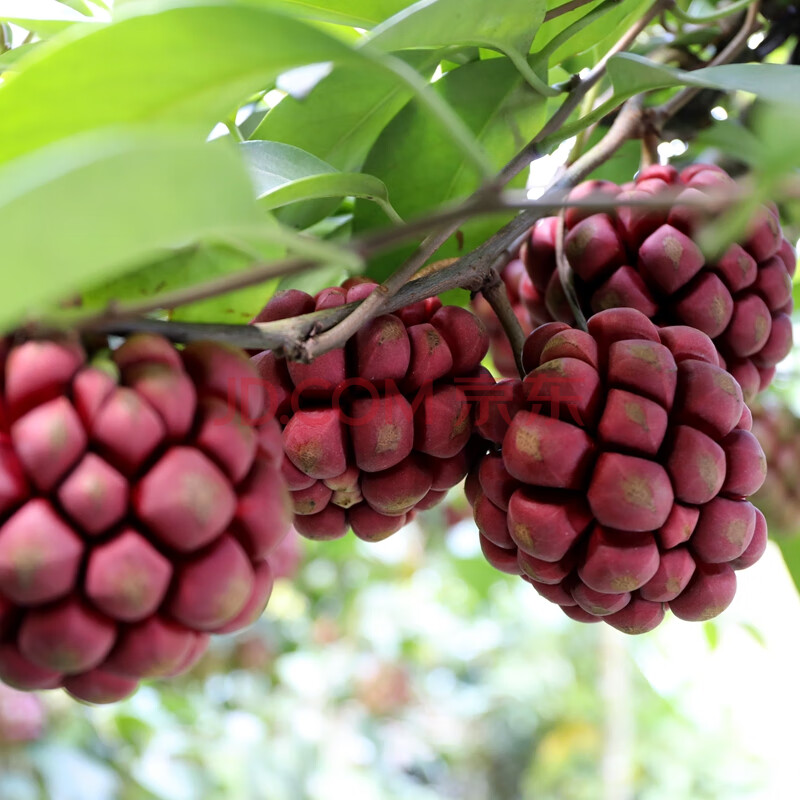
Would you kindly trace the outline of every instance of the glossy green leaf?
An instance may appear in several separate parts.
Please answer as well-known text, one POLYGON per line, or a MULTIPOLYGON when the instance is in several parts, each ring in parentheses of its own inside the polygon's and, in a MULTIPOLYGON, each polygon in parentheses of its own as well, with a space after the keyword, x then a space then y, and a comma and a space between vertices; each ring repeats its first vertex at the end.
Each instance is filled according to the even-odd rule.
MULTIPOLYGON (((397 83, 392 76, 357 66, 339 66, 333 73, 318 84, 307 98, 301 101, 286 97, 270 111, 252 135, 251 139, 262 139, 288 143, 299 147, 343 171, 353 171, 361 169, 368 152, 382 131, 413 96, 409 87, 397 83)), ((404 55, 405 60, 425 77, 430 76, 438 60, 438 54, 425 53, 404 55)))
POLYGON ((777 543, 781 551, 785 564, 794 583, 800 593, 800 537, 796 536, 778 539, 777 543))
POLYGON ((182 246, 205 236, 225 235, 244 226, 256 227, 263 219, 254 200, 248 174, 233 148, 224 142, 205 143, 192 141, 176 133, 150 133, 115 130, 62 142, 0 168, 0 239, 3 243, 3 268, 0 272, 0 324, 5 325, 103 279, 110 279, 167 247, 182 246))
POLYGON ((370 28, 385 19, 393 15, 410 4, 410 0, 251 0, 261 4, 283 10, 287 13, 319 20, 364 28, 370 28))
MULTIPOLYGON (((460 153, 415 103, 411 103, 389 125, 376 143, 363 169, 386 183, 394 207, 404 219, 410 219, 451 200, 467 196, 477 188, 478 180, 460 153)), ((462 115, 498 169, 536 133, 543 121, 544 100, 525 84, 512 64, 507 59, 493 59, 472 63, 451 71, 433 86, 462 115)), ((504 220, 500 216, 475 220, 468 224, 439 251, 436 257, 445 258, 472 249, 501 225, 504 220)), ((354 224, 356 232, 386 224, 384 218, 373 206, 358 201, 354 224)), ((371 264, 371 275, 383 279, 397 264, 400 256, 396 253, 381 257, 371 264)), ((524 174, 514 185, 524 185, 524 174)))
MULTIPOLYGON (((203 244, 158 258, 145 266, 88 290, 81 295, 81 311, 100 310, 113 301, 130 302, 156 297, 165 292, 194 285, 247 269, 254 262, 251 256, 229 246, 214 244, 203 244)), ((240 324, 248 322, 263 306, 271 296, 279 282, 274 279, 268 282, 173 309, 169 314, 169 319, 195 322, 240 324)), ((280 257, 283 249, 274 245, 261 248, 263 259, 280 257)))
MULTIPOLYGON (((97 12, 84 0, 57 0, 63 5, 67 6, 76 11, 88 16, 92 16, 97 12)), ((107 8, 106 4, 103 2, 95 3, 102 8, 107 8)))
POLYGON ((0 72, 9 68, 27 54, 32 51, 41 46, 40 42, 23 44, 19 46, 0 54, 0 72))
POLYGON ((733 64, 704 68, 689 72, 658 64, 643 57, 628 53, 613 56, 608 65, 608 73, 617 95, 627 97, 644 91, 675 86, 692 86, 716 89, 727 92, 742 91, 752 93, 764 100, 793 105, 800 104, 800 93, 796 90, 800 83, 800 66, 772 64, 733 64))
MULTIPOLYGON (((296 147, 276 142, 255 141, 242 144, 241 149, 263 207, 272 209, 303 201, 351 196, 372 200, 380 206, 392 221, 399 222, 399 218, 389 202, 388 192, 383 182, 373 176, 360 173, 342 173, 320 159, 296 147)), ((304 227, 318 220, 312 219, 304 224, 304 227)))
POLYGON ((77 23, 91 23, 93 20, 76 10, 55 0, 0 0, 0 21, 12 22, 28 30, 43 34, 51 34, 56 33, 77 23))
POLYGON ((723 152, 734 155, 738 159, 753 167, 759 165, 766 155, 764 145, 753 132, 736 121, 730 119, 716 122, 708 128, 699 132, 695 140, 699 147, 711 147, 716 148, 723 152))
POLYGON ((465 44, 494 47, 500 50, 515 49, 526 53, 546 10, 543 0, 495 0, 491 4, 481 0, 419 0, 373 29, 366 41, 371 46, 376 46, 388 51, 407 49, 435 48, 465 44))
POLYGON ((537 33, 533 45, 533 49, 537 55, 548 55, 551 64, 555 65, 571 57, 597 46, 602 39, 617 32, 625 25, 632 14, 638 14, 640 8, 647 0, 596 0, 572 11, 549 20, 541 25, 537 33))
POLYGON ((128 16, 109 26, 87 25, 53 41, 18 63, 20 73, 0 87, 0 159, 9 159, 66 136, 106 125, 153 120, 195 123, 207 129, 230 112, 244 98, 268 85, 281 71, 310 62, 359 59, 346 45, 300 20, 246 4, 206 3, 202 5, 174 3, 165 8, 147 3, 126 7, 128 16))
POLYGON ((502 52, 509 58, 533 86, 548 94, 547 87, 528 65, 527 55, 537 30, 544 18, 546 7, 544 0, 494 0, 490 3, 480 0, 420 0, 375 27, 364 41, 364 46, 389 52, 407 49, 421 49, 465 45, 481 46, 502 52))

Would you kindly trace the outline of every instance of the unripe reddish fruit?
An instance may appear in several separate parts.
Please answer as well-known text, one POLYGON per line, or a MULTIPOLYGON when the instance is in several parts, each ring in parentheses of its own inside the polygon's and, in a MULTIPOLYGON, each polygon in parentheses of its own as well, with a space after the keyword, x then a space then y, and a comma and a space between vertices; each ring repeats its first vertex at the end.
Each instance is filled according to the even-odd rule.
POLYGON ((523 383, 524 388, 555 363, 560 388, 544 404, 540 395, 525 395, 522 410, 515 410, 500 447, 484 456, 465 484, 487 560, 505 572, 519 571, 543 597, 563 607, 571 618, 585 621, 600 618, 628 634, 649 631, 663 619, 665 608, 677 603, 683 618, 708 618, 729 602, 736 585, 726 574, 757 562, 766 545, 766 524, 745 497, 762 485, 765 458, 754 435, 749 430, 739 385, 720 365, 711 339, 682 325, 658 329, 642 313, 629 309, 609 309, 589 318, 587 332, 565 330, 551 322, 531 334, 527 350, 531 371, 523 383), (561 369, 565 361, 581 365, 581 369, 561 369))
POLYGON ((0 352, 0 408, 11 409, 8 428, 0 443, 0 679, 27 690, 62 686, 76 698, 93 703, 112 702, 132 693, 141 677, 167 677, 188 669, 204 652, 210 631, 232 631, 252 623, 267 605, 272 579, 267 557, 284 536, 291 520, 290 500, 282 470, 283 444, 279 423, 264 413, 264 391, 246 354, 229 347, 197 342, 180 351, 162 337, 138 334, 111 353, 110 369, 87 366, 81 349, 52 342, 26 343, 0 352))
MULTIPOLYGON (((657 198, 661 192, 678 192, 671 209, 655 209, 620 205, 612 215, 575 208, 566 210, 564 250, 573 272, 576 295, 585 315, 616 307, 638 310, 661 326, 690 325, 710 337, 738 380, 732 361, 744 362, 763 370, 757 382, 741 381, 745 399, 749 401, 772 381, 772 370, 791 350, 791 280, 798 262, 791 244, 782 235, 775 207, 761 206, 742 230, 739 240, 713 260, 707 260, 698 245, 704 229, 714 219, 687 201, 702 201, 707 193, 736 185, 722 169, 696 164, 682 170, 645 169, 630 189, 605 182, 589 181, 575 188, 569 196, 581 198, 598 191, 602 195, 638 199, 657 198)), ((563 292, 556 271, 555 245, 558 219, 554 217, 537 221, 519 252, 535 291, 548 301, 533 323, 555 320, 574 324, 573 312, 563 303, 563 292)), ((638 339, 631 328, 625 338, 638 339)), ((531 370, 537 356, 525 366, 531 370)))
MULTIPOLYGON (((280 417, 286 461, 283 474, 291 489, 297 532, 310 539, 327 540, 343 537, 350 526, 361 540, 377 541, 394 533, 410 520, 414 510, 433 507, 466 476, 474 461, 487 450, 477 426, 484 423, 493 435, 502 437, 505 430, 492 416, 494 378, 480 363, 489 348, 489 334, 481 319, 464 308, 443 306, 434 297, 372 320, 344 346, 344 372, 327 376, 312 397, 298 381, 298 374, 290 365, 288 387, 282 383, 280 417)), ((347 302, 359 301, 373 292, 377 284, 367 280, 344 287, 333 287, 317 295, 314 306, 339 300, 345 288, 347 302)), ((285 297, 269 303, 262 316, 283 318, 300 304, 297 297, 285 308, 285 297)), ((280 360, 262 353, 252 359, 267 380, 260 365, 269 362, 272 376, 278 376, 280 360)), ((517 279, 525 273, 521 263, 516 269, 517 279)))

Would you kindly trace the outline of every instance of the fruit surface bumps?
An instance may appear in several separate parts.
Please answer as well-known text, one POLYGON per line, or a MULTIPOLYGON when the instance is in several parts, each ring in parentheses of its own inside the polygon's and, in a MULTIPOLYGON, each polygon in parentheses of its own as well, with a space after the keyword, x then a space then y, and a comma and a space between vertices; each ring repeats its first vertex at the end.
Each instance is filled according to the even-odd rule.
MULTIPOLYGON (((283 427, 283 444, 286 456, 283 471, 291 491, 296 530, 308 539, 327 540, 342 537, 350 529, 364 541, 381 541, 403 527, 417 509, 430 508, 464 478, 481 449, 475 400, 495 381, 480 364, 488 349, 489 334, 481 320, 467 309, 443 305, 434 297, 371 320, 346 345, 304 365, 286 361, 267 350, 252 357, 261 377, 273 387, 270 393, 276 402, 275 412, 283 427)), ((325 289, 314 297, 295 289, 276 294, 257 317, 260 321, 278 319, 359 300, 371 293, 377 284, 366 281, 325 289)))
POLYGON ((135 335, 115 350, 102 366, 91 365, 78 345, 54 341, 28 341, 8 349, 0 364, 2 419, 0 426, 0 679, 22 690, 62 687, 77 699, 93 703, 113 702, 133 693, 140 679, 173 676, 189 668, 204 653, 210 633, 235 630, 254 622, 266 606, 272 583, 270 557, 291 525, 290 497, 282 471, 283 456, 279 424, 265 412, 265 392, 245 352, 204 341, 180 349, 154 335, 135 335))
MULTIPOLYGON (((623 206, 598 214, 574 206, 565 213, 564 251, 574 274, 575 289, 585 315, 616 307, 630 307, 643 313, 660 326, 687 325, 709 336, 720 353, 720 364, 736 377, 748 402, 771 383, 777 365, 788 353, 792 345, 791 310, 791 283, 797 264, 795 252, 783 235, 775 206, 759 206, 740 238, 717 257, 706 259, 697 242, 706 220, 699 211, 680 202, 705 192, 724 191, 736 184, 721 168, 707 164, 695 164, 679 172, 671 167, 655 166, 643 169, 632 183, 621 187, 607 181, 589 181, 576 187, 569 196, 577 199, 589 195, 643 200, 667 190, 676 195, 672 207, 663 209, 623 206)), ((536 223, 519 252, 538 303, 528 301, 534 324, 555 320, 575 324, 556 275, 556 218, 546 218, 536 223)), ((517 277, 517 287, 525 282, 517 277)))
POLYGON ((525 351, 533 363, 521 386, 523 400, 505 424, 488 431, 496 446, 473 472, 467 488, 486 558, 500 570, 521 575, 544 597, 562 607, 568 616, 585 621, 603 621, 628 633, 641 633, 658 625, 668 606, 683 620, 706 620, 721 612, 732 601, 736 584, 735 571, 751 565, 762 555, 766 542, 766 525, 760 512, 744 498, 760 488, 767 472, 764 454, 750 428, 740 386, 717 362, 715 347, 706 335, 686 327, 658 328, 641 313, 632 309, 608 309, 589 318, 587 333, 550 322, 531 333, 525 351))

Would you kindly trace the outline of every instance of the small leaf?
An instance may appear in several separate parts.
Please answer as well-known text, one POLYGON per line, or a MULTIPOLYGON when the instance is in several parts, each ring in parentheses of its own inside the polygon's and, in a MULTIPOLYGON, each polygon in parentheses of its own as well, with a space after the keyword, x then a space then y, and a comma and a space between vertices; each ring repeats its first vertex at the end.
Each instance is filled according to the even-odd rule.
POLYGON ((716 122, 707 129, 699 131, 695 141, 700 148, 711 147, 731 155, 753 167, 762 163, 767 155, 764 145, 753 132, 734 120, 723 120, 716 122))
POLYGON ((682 85, 716 89, 727 92, 744 91, 755 94, 763 99, 782 104, 800 105, 800 94, 796 91, 800 82, 800 66, 772 64, 733 64, 703 68, 689 72, 658 64, 638 55, 623 53, 611 58, 608 65, 608 73, 617 95, 627 97, 644 91, 682 85))
POLYGON ((763 648, 767 648, 767 643, 763 633, 754 625, 750 623, 742 622, 739 624, 743 630, 751 636, 751 638, 763 648))
MULTIPOLYGON (((389 202, 388 194, 385 184, 374 176, 358 173, 341 173, 332 166, 299 148, 276 142, 254 141, 241 144, 241 148, 263 207, 272 209, 303 201, 352 196, 375 201, 393 222, 401 221, 389 202)), ((306 215, 301 224, 305 228, 327 214, 323 213, 315 217, 306 215)))
POLYGON ((0 71, 5 71, 14 64, 22 57, 32 51, 41 46, 40 42, 24 44, 0 54, 0 71))
MULTIPOLYGON (((400 84, 390 75, 354 65, 338 66, 332 74, 317 85, 308 97, 301 102, 287 96, 269 112, 250 138, 285 142, 299 147, 343 171, 354 171, 360 169, 369 150, 383 129, 410 100, 412 93, 408 87, 400 84)), ((411 53, 402 57, 427 79, 431 74, 440 57, 436 53, 411 53)))
POLYGON ((703 631, 710 650, 713 651, 717 649, 719 642, 719 627, 713 620, 709 620, 703 623, 703 631))
POLYGON ((92 23, 93 19, 55 0, 0 0, 0 21, 11 22, 31 31, 42 34, 51 34, 56 33, 77 23, 92 23))

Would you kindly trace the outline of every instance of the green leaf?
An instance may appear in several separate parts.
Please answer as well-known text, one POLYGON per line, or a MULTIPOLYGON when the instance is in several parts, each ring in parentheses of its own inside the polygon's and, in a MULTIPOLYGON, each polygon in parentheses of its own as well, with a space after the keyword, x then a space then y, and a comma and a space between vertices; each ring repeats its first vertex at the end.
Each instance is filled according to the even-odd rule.
POLYGON ((0 159, 6 160, 58 139, 101 126, 150 120, 172 121, 203 126, 205 134, 217 120, 224 118, 245 98, 268 85, 280 72, 308 63, 329 60, 364 60, 341 42, 302 21, 247 4, 210 3, 189 5, 173 2, 166 8, 148 3, 131 5, 124 18, 110 25, 85 25, 53 40, 17 64, 21 72, 0 87, 0 159))
MULTIPOLYGON (((279 142, 254 141, 244 143, 240 146, 263 207, 272 209, 302 201, 351 196, 363 198, 377 203, 394 223, 401 221, 389 202, 388 192, 383 182, 373 176, 360 173, 341 173, 332 166, 299 148, 279 142)), ((325 216, 324 212, 315 218, 308 214, 301 224, 305 228, 325 216)))
POLYGON ((0 71, 4 71, 10 67, 26 54, 41 46, 40 42, 24 44, 0 54, 0 71))
MULTIPOLYGON (((123 275, 119 278, 90 289, 81 296, 81 312, 100 310, 113 301, 125 303, 156 297, 162 293, 219 278, 248 268, 254 262, 252 257, 232 247, 218 244, 204 244, 197 247, 188 248, 155 260, 141 268, 123 275)), ((271 297, 279 281, 275 279, 265 283, 176 308, 170 312, 169 319, 195 322, 239 324, 248 322, 271 297)), ((279 257, 283 251, 279 246, 262 247, 262 259, 279 257)))
POLYGON ((56 33, 77 23, 93 23, 92 18, 85 16, 77 11, 55 0, 0 0, 0 21, 11 22, 31 31, 42 34, 51 34, 56 33))
MULTIPOLYGON (((97 12, 84 0, 59 0, 60 3, 69 7, 87 16, 92 16, 97 12)), ((104 2, 95 0, 96 3, 102 8, 107 8, 107 6, 104 2)))
POLYGON ((393 15, 410 4, 410 0, 251 0, 267 6, 273 7, 295 15, 330 22, 364 28, 371 28, 379 22, 393 15))
POLYGON ((754 133, 738 122, 730 119, 716 122, 708 128, 700 131, 694 141, 699 148, 714 148, 731 155, 753 167, 762 163, 767 155, 764 145, 754 133))
POLYGON ((314 25, 246 2, 205 2, 200 5, 184 0, 175 0, 171 4, 144 2, 127 7, 119 21, 107 26, 82 26, 75 36, 69 32, 20 62, 20 73, 0 86, 0 159, 9 159, 66 136, 105 125, 158 120, 209 127, 217 120, 225 118, 244 99, 267 86, 279 73, 307 64, 331 61, 360 63, 374 72, 385 70, 409 87, 481 172, 488 173, 488 165, 459 117, 450 110, 415 71, 396 58, 358 51, 314 25))
POLYGON ((263 224, 244 165, 228 142, 197 143, 176 132, 132 132, 118 129, 58 143, 0 168, 0 240, 3 244, 3 268, 0 272, 0 325, 4 326, 103 279, 111 279, 167 247, 182 246, 205 236, 227 235, 230 230, 263 224))
POLYGON ((646 58, 625 52, 611 58, 608 65, 608 73, 617 95, 627 97, 646 91, 675 86, 693 86, 716 89, 726 92, 741 91, 752 93, 763 99, 783 104, 800 105, 800 93, 796 90, 800 82, 800 66, 772 64, 734 64, 703 68, 690 72, 669 67, 650 61, 646 58))
MULTIPOLYGON (((363 170, 376 176, 386 184, 394 206, 404 219, 413 218, 456 198, 466 197, 478 187, 478 179, 468 167, 462 155, 428 116, 421 113, 416 103, 411 103, 389 125, 374 146, 363 170)), ((509 61, 504 58, 469 63, 450 72, 434 84, 434 88, 461 114, 498 169, 534 135, 543 122, 544 99, 529 88, 509 61)), ((468 224, 437 253, 437 259, 457 255, 475 247, 499 227, 508 216, 477 219, 468 224)), ((357 201, 354 226, 356 232, 386 224, 374 207, 357 201)), ((381 280, 395 268, 400 257, 396 252, 372 261, 370 275, 381 280)), ((514 185, 524 185, 524 174, 514 185)))
POLYGON ((792 537, 782 538, 776 541, 781 551, 785 564, 794 583, 800 593, 800 537, 794 536, 792 537))
POLYGON ((420 0, 377 26, 362 42, 365 47, 378 48, 386 52, 408 49, 426 49, 465 45, 486 47, 505 54, 532 85, 544 94, 555 94, 530 67, 527 61, 528 52, 537 30, 544 18, 546 7, 544 0, 494 0, 490 4, 484 0, 420 0))
MULTIPOLYGON (((251 139, 265 139, 293 144, 344 171, 355 171, 361 168, 370 149, 382 131, 411 98, 413 93, 407 86, 400 84, 390 75, 356 66, 339 66, 314 88, 309 96, 301 101, 286 97, 270 111, 252 135, 251 139)), ((404 55, 405 60, 425 77, 429 77, 440 57, 434 53, 404 55)))
POLYGON ((719 643, 719 627, 717 623, 712 620, 709 620, 703 623, 703 629, 706 640, 710 650, 714 652, 717 648, 719 643))

